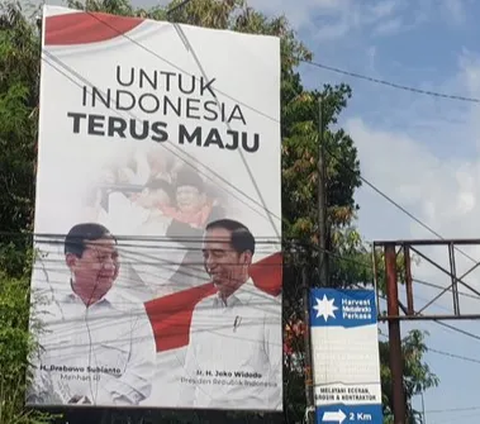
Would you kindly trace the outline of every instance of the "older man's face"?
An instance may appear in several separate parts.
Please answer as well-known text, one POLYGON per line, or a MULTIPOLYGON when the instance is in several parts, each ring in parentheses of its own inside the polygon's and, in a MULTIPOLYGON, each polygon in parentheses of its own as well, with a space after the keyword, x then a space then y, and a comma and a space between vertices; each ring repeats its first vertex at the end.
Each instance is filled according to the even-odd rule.
POLYGON ((85 290, 91 289, 97 292, 106 293, 111 289, 118 275, 119 269, 119 257, 115 240, 111 237, 105 237, 98 240, 86 242, 86 248, 80 258, 72 254, 67 255, 67 263, 73 274, 77 284, 85 290))

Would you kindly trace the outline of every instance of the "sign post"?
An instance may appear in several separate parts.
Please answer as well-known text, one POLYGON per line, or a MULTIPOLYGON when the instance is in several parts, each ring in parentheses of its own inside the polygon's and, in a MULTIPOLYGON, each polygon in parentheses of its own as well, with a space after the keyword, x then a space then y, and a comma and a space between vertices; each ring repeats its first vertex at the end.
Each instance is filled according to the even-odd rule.
POLYGON ((317 423, 344 424, 370 423, 379 424, 383 423, 382 410, 379 354, 378 341, 377 316, 374 290, 343 290, 314 288, 310 295, 310 321, 313 363, 314 391, 317 423))

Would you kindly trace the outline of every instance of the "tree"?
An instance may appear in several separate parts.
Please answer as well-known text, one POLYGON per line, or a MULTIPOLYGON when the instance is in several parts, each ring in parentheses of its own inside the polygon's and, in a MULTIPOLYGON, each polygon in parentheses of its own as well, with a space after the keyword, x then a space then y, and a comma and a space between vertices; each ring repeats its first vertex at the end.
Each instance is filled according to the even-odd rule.
MULTIPOLYGON (((428 365, 422 362, 422 357, 428 350, 425 344, 425 333, 418 330, 412 330, 402 341, 402 350, 404 361, 404 391, 408 400, 407 405, 407 424, 423 423, 420 416, 421 414, 412 407, 411 400, 414 396, 420 394, 430 388, 437 386, 439 381, 437 377, 433 374, 428 365)), ((386 423, 393 423, 392 378, 390 370, 385 364, 388 364, 389 358, 389 350, 387 342, 380 342, 380 356, 382 365, 381 370, 383 401, 383 410, 386 423)))
MULTIPOLYGON (((326 84, 318 90, 310 91, 303 87, 297 68, 301 61, 311 59, 312 54, 297 38, 284 17, 269 18, 247 6, 244 0, 195 0, 171 14, 166 13, 182 3, 176 0, 165 8, 136 9, 126 0, 88 0, 84 3, 70 0, 69 5, 76 8, 128 16, 139 16, 154 19, 170 19, 180 23, 246 32, 281 36, 281 86, 283 231, 285 252, 284 284, 285 350, 285 414, 250 414, 215 412, 125 412, 134 422, 195 423, 207 422, 262 423, 286 422, 293 423, 301 422, 305 411, 304 380, 304 357, 301 271, 307 268, 309 281, 315 281, 318 271, 318 233, 316 199, 318 148, 318 98, 322 98, 323 105, 324 137, 327 155, 328 248, 331 265, 330 284, 336 287, 348 287, 371 283, 373 277, 370 262, 370 253, 354 225, 357 208, 353 195, 361 183, 359 164, 353 140, 341 129, 333 129, 352 94, 350 88, 344 84, 333 86, 326 84)), ((32 232, 37 125, 38 71, 40 60, 39 39, 35 22, 24 14, 18 4, 4 4, 0 16, 0 179, 2 183, 0 194, 0 228, 9 230, 0 239, 0 269, 3 273, 2 283, 16 288, 16 301, 28 298, 29 252, 30 239, 26 235, 32 232)), ((34 344, 27 331, 28 308, 18 307, 18 318, 0 321, 0 344, 5 339, 13 355, 2 357, 2 366, 16 371, 7 378, 0 375, 0 382, 11 385, 23 379, 27 354, 34 344), (17 342, 3 335, 17 333, 17 342)), ((426 347, 416 333, 410 333, 404 341, 405 375, 407 394, 409 405, 414 394, 435 384, 436 380, 422 360, 426 347)), ((112 411, 86 411, 81 414, 66 414, 68 422, 113 422, 112 411)), ((13 416, 22 417, 25 413, 20 402, 8 399, 13 416)), ((12 291, 0 291, 0 303, 11 304, 12 291)), ((384 400, 386 414, 390 411, 391 397, 387 387, 384 400)), ((382 376, 388 381, 386 356, 382 354, 382 376)), ((388 346, 380 344, 383 354, 388 346)), ((379 277, 383 279, 383 270, 379 269, 379 277)))
POLYGON ((0 377, 0 423, 4 424, 12 422, 18 418, 25 419, 25 414, 18 417, 17 413, 23 409, 24 393, 24 376, 26 372, 26 363, 25 359, 30 349, 30 336, 25 330, 25 320, 28 320, 28 309, 29 305, 28 292, 28 281, 22 280, 7 279, 4 273, 0 273, 0 319, 2 323, 0 330, 0 377))
POLYGON ((0 149, 0 218, 0 227, 3 232, 0 236, 0 266, 8 275, 19 276, 23 274, 28 242, 25 236, 20 235, 32 230, 34 194, 34 171, 36 151, 37 124, 38 81, 40 45, 35 26, 23 15, 20 7, 14 4, 2 3, 0 11, 0 149))
MULTIPOLYGON (((39 59, 39 42, 35 28, 25 17, 18 6, 11 4, 2 4, 0 14, 0 191, 0 227, 3 231, 0 235, 0 424, 20 423, 25 424, 47 422, 50 416, 33 411, 24 410, 24 393, 30 379, 27 373, 27 357, 36 347, 35 339, 28 330, 30 297, 29 286, 31 247, 29 249, 30 240, 24 235, 32 229, 35 150, 37 125, 36 107, 38 95, 37 82, 39 59)), ((37 327, 32 319, 32 328, 37 327)))

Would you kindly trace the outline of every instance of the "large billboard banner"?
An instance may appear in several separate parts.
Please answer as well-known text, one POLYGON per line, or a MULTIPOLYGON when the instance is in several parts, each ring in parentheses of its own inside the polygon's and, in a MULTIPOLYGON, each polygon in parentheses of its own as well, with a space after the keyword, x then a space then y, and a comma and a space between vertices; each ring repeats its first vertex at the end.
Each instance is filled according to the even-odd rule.
POLYGON ((34 243, 37 252, 32 279, 31 329, 37 333, 41 349, 32 358, 33 381, 26 400, 29 405, 238 409, 273 411, 282 409, 282 293, 280 142, 280 47, 278 38, 245 34, 45 6, 43 20, 39 134, 34 243))
POLYGON ((377 315, 374 290, 330 289, 314 288, 310 294, 310 318, 312 351, 314 394, 317 423, 333 423, 354 424, 366 422, 377 424, 383 424, 377 315))

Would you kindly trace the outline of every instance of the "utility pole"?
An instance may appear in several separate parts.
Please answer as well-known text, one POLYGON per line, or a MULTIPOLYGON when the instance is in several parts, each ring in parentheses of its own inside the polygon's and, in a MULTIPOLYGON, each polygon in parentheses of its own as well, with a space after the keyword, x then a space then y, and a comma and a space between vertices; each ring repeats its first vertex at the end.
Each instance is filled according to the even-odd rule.
MULTIPOLYGON (((326 200, 325 153, 324 138, 323 115, 323 106, 321 96, 318 101, 318 170, 317 198, 318 204, 318 229, 319 251, 319 259, 318 268, 321 287, 328 287, 328 266, 327 237, 326 200)), ((315 402, 314 397, 313 374, 312 372, 313 366, 311 344, 310 321, 309 312, 309 296, 310 286, 305 267, 302 274, 302 281, 304 297, 305 341, 305 382, 307 406, 305 417, 307 424, 315 424, 315 402)))
POLYGON ((424 393, 422 390, 421 394, 422 408, 422 414, 423 420, 422 424, 427 424, 426 410, 425 407, 424 393))
POLYGON ((329 275, 327 243, 326 189, 325 150, 323 115, 323 107, 322 98, 319 96, 318 103, 318 175, 317 193, 318 209, 318 226, 319 248, 319 271, 320 283, 322 287, 328 287, 328 275, 329 275))
POLYGON ((309 305, 310 291, 309 277, 307 274, 306 266, 304 264, 302 271, 303 300, 304 314, 304 322, 305 326, 304 333, 304 346, 305 350, 304 357, 305 379, 306 403, 306 409, 305 418, 306 424, 315 424, 315 410, 314 391, 312 370, 313 366, 311 344, 310 321, 309 305))

